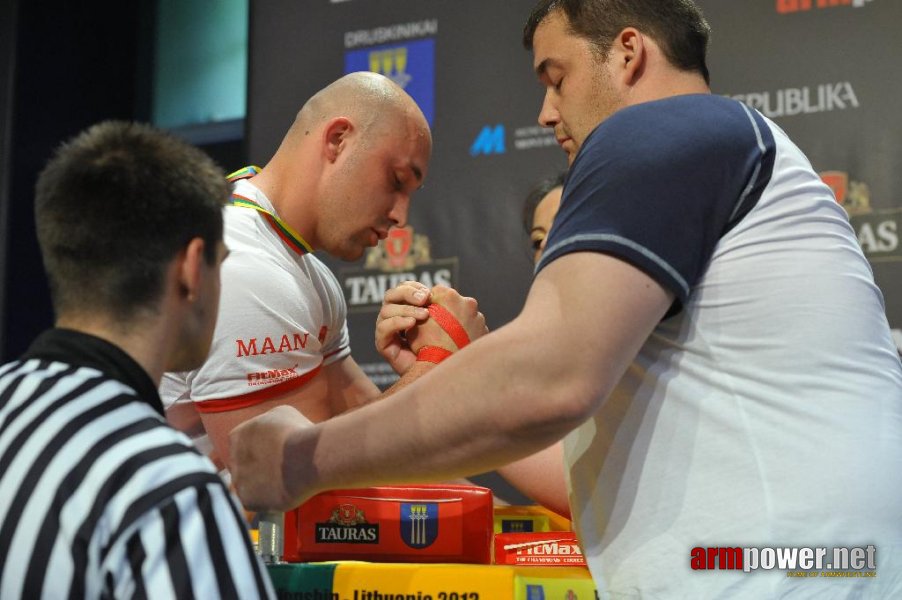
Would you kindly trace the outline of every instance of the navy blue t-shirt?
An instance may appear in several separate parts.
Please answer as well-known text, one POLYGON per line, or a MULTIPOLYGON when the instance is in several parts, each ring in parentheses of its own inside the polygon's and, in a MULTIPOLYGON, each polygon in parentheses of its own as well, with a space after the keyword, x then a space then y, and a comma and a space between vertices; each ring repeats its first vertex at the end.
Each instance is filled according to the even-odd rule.
POLYGON ((754 206, 769 181, 774 164, 775 149, 773 136, 761 115, 737 101, 710 94, 671 97, 624 108, 601 123, 588 136, 573 163, 565 183, 561 205, 536 272, 564 254, 577 251, 593 251, 611 254, 642 269, 677 297, 669 315, 678 312, 695 284, 699 281, 719 239, 742 219, 754 206))

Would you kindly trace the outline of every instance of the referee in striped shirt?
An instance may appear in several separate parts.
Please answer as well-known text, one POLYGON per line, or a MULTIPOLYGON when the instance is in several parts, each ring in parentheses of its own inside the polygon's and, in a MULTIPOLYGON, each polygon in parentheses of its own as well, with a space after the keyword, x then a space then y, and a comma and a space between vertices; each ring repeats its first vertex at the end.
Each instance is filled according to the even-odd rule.
POLYGON ((48 276, 56 319, 55 327, 41 334, 21 359, 0 367, 0 598, 272 598, 272 586, 248 539, 243 513, 211 463, 194 449, 189 439, 166 424, 157 388, 163 372, 193 369, 205 360, 215 323, 219 296, 219 267, 227 252, 222 242, 222 206, 230 193, 223 174, 201 151, 145 125, 105 121, 60 147, 38 180, 35 203, 38 238, 48 276))

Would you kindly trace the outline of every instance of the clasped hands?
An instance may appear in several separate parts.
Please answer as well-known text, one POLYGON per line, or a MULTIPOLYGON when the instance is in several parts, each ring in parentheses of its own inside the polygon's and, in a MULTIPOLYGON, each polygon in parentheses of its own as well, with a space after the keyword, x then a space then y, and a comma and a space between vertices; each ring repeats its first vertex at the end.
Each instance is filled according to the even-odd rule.
POLYGON ((442 348, 453 353, 459 350, 458 346, 439 324, 431 317, 426 307, 431 304, 440 305, 458 321, 471 341, 488 332, 483 314, 478 310, 478 304, 474 298, 462 296, 454 289, 441 285, 430 288, 416 281, 406 281, 386 292, 381 309, 377 317, 375 333, 375 343, 378 351, 399 375, 406 373, 417 360, 417 353, 425 346, 442 348))

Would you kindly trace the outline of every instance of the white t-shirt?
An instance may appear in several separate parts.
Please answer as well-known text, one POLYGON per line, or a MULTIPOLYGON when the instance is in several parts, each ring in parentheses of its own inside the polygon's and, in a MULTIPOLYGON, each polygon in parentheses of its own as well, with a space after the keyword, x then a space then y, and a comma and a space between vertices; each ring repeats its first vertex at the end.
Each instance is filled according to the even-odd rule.
MULTIPOLYGON (((224 241, 230 252, 221 269, 222 290, 219 314, 209 356, 203 366, 195 371, 165 374, 160 391, 165 407, 183 401, 194 401, 201 412, 219 412, 250 406, 305 383, 323 367, 350 355, 345 302, 340 285, 332 272, 312 254, 295 252, 280 236, 274 225, 257 210, 229 205, 224 214, 224 241)), ((238 180, 233 195, 250 199, 267 211, 274 212, 271 203, 262 192, 246 180, 238 180)))

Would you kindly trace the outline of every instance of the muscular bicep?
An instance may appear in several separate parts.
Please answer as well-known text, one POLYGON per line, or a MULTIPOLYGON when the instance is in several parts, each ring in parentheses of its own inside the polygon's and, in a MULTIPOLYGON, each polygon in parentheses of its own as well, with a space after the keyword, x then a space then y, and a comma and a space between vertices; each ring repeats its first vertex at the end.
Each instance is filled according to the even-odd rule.
POLYGON ((541 388, 553 391, 550 397, 565 397, 569 408, 589 415, 612 389, 673 301, 673 294, 642 270, 618 258, 598 252, 575 252, 561 257, 551 263, 536 276, 523 310, 513 324, 540 364, 533 372, 541 388))
POLYGON ((326 377, 322 371, 299 388, 288 391, 283 394, 277 394, 264 401, 245 407, 222 411, 212 412, 203 410, 203 403, 200 403, 200 412, 204 427, 214 448, 215 454, 221 457, 229 457, 229 433, 240 424, 277 406, 286 405, 294 407, 313 423, 322 422, 333 415, 327 394, 326 377))

